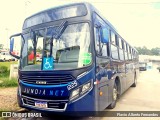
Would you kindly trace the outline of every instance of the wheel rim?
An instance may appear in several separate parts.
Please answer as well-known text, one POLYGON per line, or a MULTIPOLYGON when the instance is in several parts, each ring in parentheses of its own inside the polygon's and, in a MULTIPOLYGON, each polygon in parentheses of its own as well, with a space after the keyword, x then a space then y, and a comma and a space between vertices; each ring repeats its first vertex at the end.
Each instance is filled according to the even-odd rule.
POLYGON ((114 101, 117 100, 117 89, 115 87, 113 90, 113 99, 114 101))

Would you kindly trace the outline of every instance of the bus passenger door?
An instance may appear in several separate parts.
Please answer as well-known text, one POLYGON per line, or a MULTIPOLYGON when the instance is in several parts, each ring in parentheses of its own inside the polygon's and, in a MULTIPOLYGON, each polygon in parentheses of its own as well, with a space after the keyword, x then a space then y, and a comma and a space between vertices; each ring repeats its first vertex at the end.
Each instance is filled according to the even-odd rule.
POLYGON ((97 68, 96 79, 98 83, 98 104, 99 110, 104 110, 109 104, 109 82, 110 82, 108 78, 108 74, 107 65, 109 64, 108 61, 108 60, 101 58, 97 58, 97 64, 98 62, 97 66, 98 64, 97 68))
POLYGON ((110 61, 108 57, 107 57, 109 52, 108 51, 108 43, 105 43, 101 41, 102 37, 100 34, 100 29, 102 28, 97 28, 95 26, 95 40, 96 56, 97 56, 96 59, 96 81, 98 81, 98 106, 99 110, 104 110, 109 104, 109 98, 108 85, 109 87, 108 72, 109 68, 107 67, 110 65, 110 61))
POLYGON ((110 55, 109 46, 109 27, 95 12, 94 17, 94 32, 95 44, 96 62, 96 81, 98 81, 97 85, 98 87, 98 106, 99 110, 104 110, 109 104, 109 94, 108 89, 109 84, 108 75, 108 67, 110 64, 109 53, 110 55))

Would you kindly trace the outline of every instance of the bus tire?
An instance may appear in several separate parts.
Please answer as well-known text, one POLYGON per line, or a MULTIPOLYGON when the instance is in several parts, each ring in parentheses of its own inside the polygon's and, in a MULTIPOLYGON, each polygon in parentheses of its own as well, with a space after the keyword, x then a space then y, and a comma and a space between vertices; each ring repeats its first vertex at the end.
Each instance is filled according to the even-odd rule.
POLYGON ((135 73, 134 78, 134 83, 130 86, 132 87, 136 87, 137 83, 137 77, 135 73))
POLYGON ((112 109, 115 108, 118 96, 118 87, 116 83, 114 83, 113 91, 112 95, 113 99, 112 103, 106 108, 112 109))

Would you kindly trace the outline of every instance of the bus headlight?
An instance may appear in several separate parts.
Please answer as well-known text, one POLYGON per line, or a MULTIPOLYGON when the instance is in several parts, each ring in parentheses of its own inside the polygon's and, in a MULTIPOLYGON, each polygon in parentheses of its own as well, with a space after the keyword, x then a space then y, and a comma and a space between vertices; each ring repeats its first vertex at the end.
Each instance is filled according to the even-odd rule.
POLYGON ((88 83, 83 85, 82 88, 81 94, 82 94, 88 90, 90 88, 91 84, 90 82, 88 83))
POLYGON ((79 96, 79 94, 80 88, 77 89, 72 91, 70 98, 73 99, 74 99, 79 96))
POLYGON ((72 100, 76 98, 77 98, 85 93, 91 88, 91 83, 92 85, 91 79, 90 81, 82 85, 78 88, 72 91, 70 96, 70 100, 72 100))

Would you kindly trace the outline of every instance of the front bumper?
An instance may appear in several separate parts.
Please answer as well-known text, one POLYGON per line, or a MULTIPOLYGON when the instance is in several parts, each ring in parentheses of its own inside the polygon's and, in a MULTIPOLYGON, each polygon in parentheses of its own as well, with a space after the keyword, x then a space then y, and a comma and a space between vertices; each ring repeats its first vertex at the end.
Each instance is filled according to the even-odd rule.
POLYGON ((25 108, 39 111, 48 112, 68 112, 75 111, 73 112, 78 111, 95 111, 95 102, 93 96, 94 98, 94 90, 92 87, 92 89, 82 96, 74 101, 69 101, 69 99, 54 100, 34 98, 35 97, 30 97, 23 95, 22 95, 18 92, 21 90, 18 90, 17 99, 18 97, 18 102, 19 106, 25 108), (39 108, 35 106, 35 101, 43 101, 47 102, 48 106, 48 108, 39 108))

